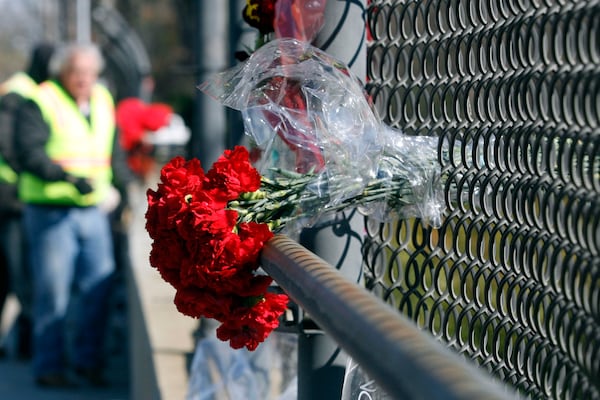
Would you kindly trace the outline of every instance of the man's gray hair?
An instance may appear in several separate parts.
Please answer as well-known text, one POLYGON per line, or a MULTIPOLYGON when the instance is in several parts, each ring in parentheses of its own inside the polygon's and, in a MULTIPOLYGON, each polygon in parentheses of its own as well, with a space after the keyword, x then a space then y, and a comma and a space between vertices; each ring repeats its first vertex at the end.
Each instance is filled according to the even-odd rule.
POLYGON ((60 75, 69 65, 69 63, 73 55, 83 53, 92 55, 97 60, 98 72, 102 71, 104 67, 104 59, 99 47, 93 43, 70 43, 59 46, 57 50, 52 57, 50 61, 49 68, 50 75, 55 78, 60 76, 60 75))

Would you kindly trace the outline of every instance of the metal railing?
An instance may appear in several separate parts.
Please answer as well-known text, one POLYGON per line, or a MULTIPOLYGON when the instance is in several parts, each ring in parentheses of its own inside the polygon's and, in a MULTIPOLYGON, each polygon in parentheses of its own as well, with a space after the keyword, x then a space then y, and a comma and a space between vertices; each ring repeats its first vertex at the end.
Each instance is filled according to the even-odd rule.
POLYGON ((276 235, 264 248, 261 258, 261 265, 317 325, 335 340, 385 391, 392 399, 438 399, 442 400, 461 399, 510 399, 508 392, 489 377, 459 358, 426 333, 419 331, 413 322, 407 319, 367 291, 343 276, 341 272, 293 240, 283 235, 276 235))

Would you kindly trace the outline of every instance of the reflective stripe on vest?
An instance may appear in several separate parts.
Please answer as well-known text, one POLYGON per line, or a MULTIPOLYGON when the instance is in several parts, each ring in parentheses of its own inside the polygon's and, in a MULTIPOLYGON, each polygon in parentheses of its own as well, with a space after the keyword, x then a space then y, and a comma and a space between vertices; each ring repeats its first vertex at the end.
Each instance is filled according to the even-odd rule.
MULTIPOLYGON (((18 72, 0 85, 0 95, 5 95, 9 93, 15 93, 24 98, 32 98, 38 87, 36 82, 24 72, 18 72)), ((5 161, 0 154, 0 182, 12 184, 16 184, 18 179, 18 175, 5 161)), ((1 134, 13 134, 13 132, 2 132, 1 134)))
POLYGON ((107 194, 112 180, 111 159, 115 128, 113 99, 107 89, 99 85, 94 86, 90 102, 91 119, 90 123, 79 110, 73 99, 55 82, 47 81, 42 84, 35 99, 41 110, 45 120, 50 128, 50 136, 46 145, 46 152, 50 159, 61 166, 68 174, 87 178, 91 181, 95 191, 87 195, 81 195, 72 184, 65 182, 46 182, 27 172, 22 173, 19 188, 20 198, 28 203, 86 206, 97 204, 103 200, 107 194))

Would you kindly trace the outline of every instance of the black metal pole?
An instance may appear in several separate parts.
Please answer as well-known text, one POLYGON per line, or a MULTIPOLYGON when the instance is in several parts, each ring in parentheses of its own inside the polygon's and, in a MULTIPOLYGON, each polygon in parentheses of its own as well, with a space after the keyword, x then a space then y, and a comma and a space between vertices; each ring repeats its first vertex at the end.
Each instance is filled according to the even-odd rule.
MULTIPOLYGON (((196 74, 196 84, 200 84, 213 74, 224 70, 228 65, 229 42, 228 38, 229 26, 229 1, 200 0, 195 4, 196 10, 197 32, 195 36, 196 74)), ((225 147, 227 126, 225 107, 197 89, 191 145, 191 155, 200 159, 203 167, 208 169, 224 151, 225 147)))
POLYGON ((59 0, 59 10, 58 14, 59 16, 58 20, 59 36, 59 41, 66 42, 69 40, 69 26, 68 22, 70 13, 69 12, 69 4, 68 0, 59 0))

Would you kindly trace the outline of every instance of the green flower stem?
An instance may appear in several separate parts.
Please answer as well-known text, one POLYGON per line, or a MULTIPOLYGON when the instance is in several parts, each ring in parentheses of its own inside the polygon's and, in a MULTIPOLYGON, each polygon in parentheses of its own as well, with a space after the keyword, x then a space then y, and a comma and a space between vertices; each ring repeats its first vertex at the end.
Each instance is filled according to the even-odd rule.
POLYGON ((348 190, 347 185, 340 183, 336 186, 328 188, 328 196, 321 196, 306 188, 312 183, 317 183, 318 176, 311 174, 297 174, 289 171, 275 170, 275 174, 282 178, 269 179, 265 177, 261 178, 262 183, 260 191, 249 193, 243 193, 238 200, 229 203, 228 208, 237 211, 239 215, 239 222, 250 222, 267 223, 272 230, 276 230, 293 221, 314 216, 315 209, 324 214, 345 209, 351 207, 386 201, 389 206, 394 208, 414 203, 416 199, 412 186, 407 179, 396 177, 392 179, 376 179, 369 183, 360 193, 336 203, 330 202, 343 190, 348 190))

